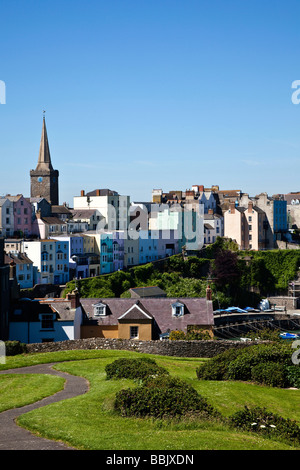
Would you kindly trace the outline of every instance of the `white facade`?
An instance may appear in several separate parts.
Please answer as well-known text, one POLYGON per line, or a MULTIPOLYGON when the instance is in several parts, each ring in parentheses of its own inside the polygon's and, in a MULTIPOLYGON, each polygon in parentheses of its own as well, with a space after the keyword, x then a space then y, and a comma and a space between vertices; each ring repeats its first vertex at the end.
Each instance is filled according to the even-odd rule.
POLYGON ((98 228, 99 230, 107 228, 109 230, 124 230, 128 229, 129 223, 130 196, 122 196, 114 192, 109 192, 113 194, 103 195, 87 195, 75 196, 73 199, 74 210, 97 210, 99 213, 99 219, 98 228))

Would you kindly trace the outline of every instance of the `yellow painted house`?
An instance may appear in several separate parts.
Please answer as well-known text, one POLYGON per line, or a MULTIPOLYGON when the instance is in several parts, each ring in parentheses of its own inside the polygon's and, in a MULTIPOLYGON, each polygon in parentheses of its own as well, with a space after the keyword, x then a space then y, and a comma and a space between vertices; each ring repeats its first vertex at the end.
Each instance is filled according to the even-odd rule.
POLYGON ((81 338, 86 338, 95 337, 128 339, 151 340, 159 339, 159 335, 168 331, 180 330, 187 332, 188 328, 194 328, 209 332, 212 336, 214 322, 212 301, 205 298, 152 298, 134 299, 123 298, 87 299, 81 298, 80 303, 82 310, 81 338))

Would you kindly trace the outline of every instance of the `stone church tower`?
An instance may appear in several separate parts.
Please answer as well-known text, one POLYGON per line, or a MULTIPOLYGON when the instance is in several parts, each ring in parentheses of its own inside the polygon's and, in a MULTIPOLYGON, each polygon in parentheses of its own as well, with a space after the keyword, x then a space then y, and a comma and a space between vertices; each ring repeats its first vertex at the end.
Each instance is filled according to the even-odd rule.
POLYGON ((45 121, 45 117, 43 117, 43 123, 41 139, 39 152, 38 163, 36 169, 30 171, 31 197, 40 197, 44 198, 52 205, 59 205, 59 187, 58 180, 59 174, 58 170, 54 170, 52 166, 45 121))

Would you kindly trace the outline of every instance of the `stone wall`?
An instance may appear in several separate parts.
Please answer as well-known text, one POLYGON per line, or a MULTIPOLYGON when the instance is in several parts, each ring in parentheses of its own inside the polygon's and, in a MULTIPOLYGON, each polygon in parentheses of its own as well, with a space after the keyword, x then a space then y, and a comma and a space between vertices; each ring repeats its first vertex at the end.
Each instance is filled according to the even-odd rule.
POLYGON ((92 338, 76 340, 70 340, 59 342, 27 344, 27 349, 29 353, 40 352, 51 352, 65 350, 92 349, 124 350, 140 352, 141 353, 154 354, 166 356, 189 357, 210 358, 230 348, 243 348, 254 344, 254 342, 244 342, 216 340, 200 341, 171 341, 167 340, 149 341, 127 340, 117 339, 92 338))

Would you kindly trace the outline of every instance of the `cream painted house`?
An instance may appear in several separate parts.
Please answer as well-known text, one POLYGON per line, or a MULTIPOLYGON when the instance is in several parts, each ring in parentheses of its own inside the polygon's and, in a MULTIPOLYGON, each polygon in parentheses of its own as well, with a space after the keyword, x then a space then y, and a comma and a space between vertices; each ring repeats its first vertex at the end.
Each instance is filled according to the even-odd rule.
POLYGON ((256 206, 255 207, 251 201, 249 201, 248 207, 240 207, 233 203, 231 203, 228 210, 224 212, 224 236, 233 240, 236 242, 241 250, 259 250, 266 249, 266 238, 265 234, 266 220, 266 216, 263 210, 256 206))

